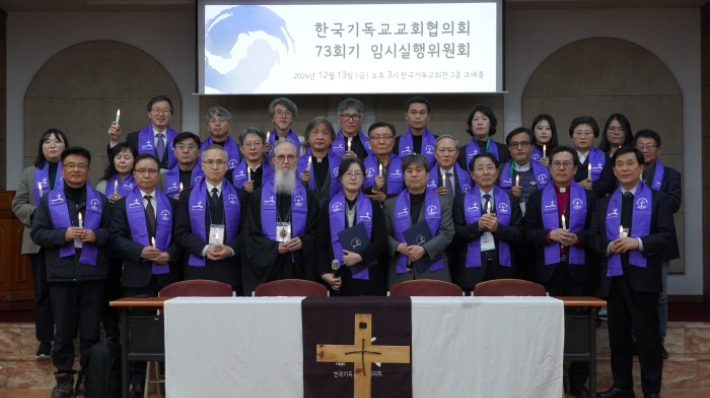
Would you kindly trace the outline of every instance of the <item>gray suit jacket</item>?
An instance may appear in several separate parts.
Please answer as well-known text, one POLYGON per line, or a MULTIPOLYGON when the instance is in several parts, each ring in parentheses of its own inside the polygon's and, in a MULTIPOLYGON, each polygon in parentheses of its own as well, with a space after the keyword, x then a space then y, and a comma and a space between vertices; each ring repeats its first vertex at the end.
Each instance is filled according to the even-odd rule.
MULTIPOLYGON (((452 214, 452 206, 449 199, 439 196, 439 200, 441 212, 441 222, 438 234, 423 246, 429 256, 432 257, 441 254, 444 262, 444 269, 436 272, 431 272, 428 268, 423 272, 419 272, 417 267, 412 267, 412 272, 401 274, 396 274, 396 266, 397 260, 400 254, 395 250, 400 243, 395 237, 394 228, 394 217, 395 205, 397 197, 391 198, 385 201, 384 205, 384 209, 388 234, 389 247, 388 248, 389 259, 388 270, 388 287, 400 282, 416 279, 431 279, 451 282, 451 278, 449 268, 449 262, 446 253, 446 249, 452 241, 455 232, 452 214)), ((422 220, 424 216, 424 205, 417 219, 422 220)))
POLYGON ((31 240, 30 233, 32 226, 31 218, 32 214, 37 207, 34 196, 34 177, 35 167, 31 166, 24 169, 22 178, 11 204, 13 213, 25 226, 23 232, 23 237, 21 251, 22 254, 35 254, 40 251, 40 247, 31 240))

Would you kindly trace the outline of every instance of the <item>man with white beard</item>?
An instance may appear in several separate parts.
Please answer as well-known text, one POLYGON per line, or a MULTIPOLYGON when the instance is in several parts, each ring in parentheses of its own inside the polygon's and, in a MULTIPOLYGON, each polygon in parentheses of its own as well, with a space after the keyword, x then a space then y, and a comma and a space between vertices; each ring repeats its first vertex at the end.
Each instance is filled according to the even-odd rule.
POLYGON ((244 238, 243 283, 246 296, 262 283, 284 279, 302 279, 315 280, 314 251, 318 205, 315 194, 297 182, 297 164, 298 160, 296 144, 289 140, 282 140, 275 143, 272 159, 274 174, 274 181, 264 181, 262 186, 253 192, 247 215, 244 238))

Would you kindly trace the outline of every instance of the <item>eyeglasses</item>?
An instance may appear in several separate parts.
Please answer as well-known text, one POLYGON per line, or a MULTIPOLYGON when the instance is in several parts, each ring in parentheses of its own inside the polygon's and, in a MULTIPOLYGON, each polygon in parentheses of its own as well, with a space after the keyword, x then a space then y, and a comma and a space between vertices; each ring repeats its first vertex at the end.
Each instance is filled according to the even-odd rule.
POLYGON ((70 170, 75 169, 83 170, 88 169, 89 165, 84 163, 75 164, 73 163, 69 163, 67 164, 63 164, 62 167, 70 170))
POLYGON ((636 145, 636 147, 635 148, 641 151, 643 151, 647 149, 650 150, 654 150, 658 146, 654 144, 649 144, 647 145, 636 145))
POLYGON ((154 114, 170 114, 172 113, 171 109, 166 109, 154 108, 150 110, 154 114))
POLYGON ((66 144, 62 141, 54 140, 45 140, 43 143, 44 146, 49 147, 62 145, 66 144))
POLYGON ((155 175, 159 173, 159 170, 157 169, 138 169, 134 171, 134 172, 139 175, 143 175, 147 173, 147 174, 151 175, 155 175))
POLYGON ((495 167, 494 166, 489 166, 485 167, 477 167, 476 166, 475 171, 479 173, 489 172, 493 172, 495 169, 495 167))
POLYGON ((254 141, 256 142, 246 142, 242 145, 245 147, 250 148, 255 148, 259 147, 263 145, 263 142, 259 141, 254 141))
POLYGON ((283 163, 287 160, 290 164, 290 162, 294 162, 297 158, 297 157, 293 155, 283 156, 285 155, 280 155, 276 157, 276 158, 279 163, 283 163))
POLYGON ((277 111, 276 110, 275 115, 280 116, 292 116, 292 112, 288 111, 277 111))
POLYGON ((509 148, 520 148, 524 149, 528 148, 531 144, 530 142, 525 141, 523 142, 514 142, 509 145, 509 148))
POLYGON ((551 163, 553 167, 558 169, 565 168, 572 168, 573 164, 572 162, 566 161, 568 162, 555 161, 551 163))
POLYGON ((386 142, 393 139, 395 137, 391 136, 374 136, 370 137, 370 140, 377 142, 386 142))
POLYGON ((209 166, 216 164, 219 166, 223 166, 227 164, 227 161, 223 160, 216 160, 211 159, 207 160, 202 160, 202 163, 206 164, 209 166))
POLYGON ((594 134, 593 132, 574 132, 573 135, 577 137, 588 136, 590 136, 594 134))
POLYGON ((348 172, 344 174, 344 177, 348 179, 354 179, 352 178, 359 179, 363 178, 363 174, 359 172, 351 173, 353 172, 348 172))
POLYGON ((345 120, 359 120, 361 117, 361 115, 357 114, 339 114, 339 116, 345 120))
POLYGON ((178 150, 183 151, 187 149, 189 150, 193 150, 197 149, 197 145, 193 144, 177 144, 176 147, 178 150))

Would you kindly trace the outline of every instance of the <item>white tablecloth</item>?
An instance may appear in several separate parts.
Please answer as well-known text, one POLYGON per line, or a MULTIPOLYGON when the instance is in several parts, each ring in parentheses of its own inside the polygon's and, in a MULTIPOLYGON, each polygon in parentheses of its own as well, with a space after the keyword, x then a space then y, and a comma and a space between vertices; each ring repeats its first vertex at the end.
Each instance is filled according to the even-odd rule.
MULTIPOLYGON (((549 297, 413 297, 412 302, 412 377, 414 398, 492 397, 541 398, 559 397, 562 390, 564 327, 563 302, 549 297)), ((169 398, 222 397, 258 397, 303 398, 303 363, 301 312, 301 298, 265 298, 243 297, 215 298, 186 298, 171 299, 165 303, 165 329, 167 394, 169 398)))

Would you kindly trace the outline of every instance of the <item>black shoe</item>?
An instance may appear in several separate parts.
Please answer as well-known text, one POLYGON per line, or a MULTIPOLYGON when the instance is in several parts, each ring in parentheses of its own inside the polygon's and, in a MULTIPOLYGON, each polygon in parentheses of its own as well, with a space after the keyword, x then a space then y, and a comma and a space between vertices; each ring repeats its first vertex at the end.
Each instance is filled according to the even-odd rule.
POLYGON ((650 394, 646 394, 645 393, 644 398, 660 398, 660 395, 657 393, 652 393, 650 394))
POLYGON ((131 389, 130 394, 130 398, 143 398, 144 396, 143 385, 140 385, 134 384, 131 389))
POLYGON ((597 398, 635 398, 635 392, 631 389, 623 389, 612 387, 612 388, 604 392, 597 394, 597 398))
POLYGON ((636 346, 636 341, 633 341, 632 346, 632 355, 634 356, 638 356, 637 345, 636 346))
POLYGON ((73 386, 74 382, 74 375, 71 373, 65 373, 61 374, 54 374, 58 385, 52 390, 51 398, 68 398, 72 396, 74 392, 73 386))
POLYGON ((665 359, 663 360, 668 359, 669 355, 669 354, 665 348, 666 347, 662 346, 662 358, 665 359))
POLYGON ((585 385, 572 385, 569 390, 569 394, 577 398, 590 398, 589 393, 589 391, 585 385))
POLYGON ((38 350, 36 354, 36 359, 49 358, 51 358, 51 354, 52 346, 51 342, 41 342, 39 346, 38 350))

